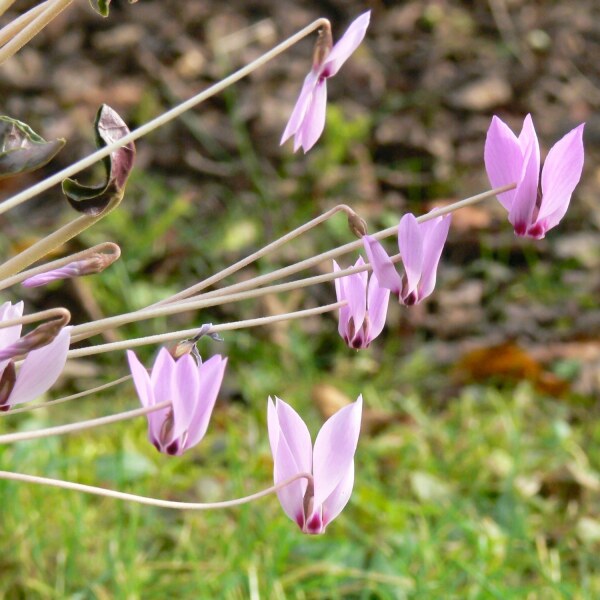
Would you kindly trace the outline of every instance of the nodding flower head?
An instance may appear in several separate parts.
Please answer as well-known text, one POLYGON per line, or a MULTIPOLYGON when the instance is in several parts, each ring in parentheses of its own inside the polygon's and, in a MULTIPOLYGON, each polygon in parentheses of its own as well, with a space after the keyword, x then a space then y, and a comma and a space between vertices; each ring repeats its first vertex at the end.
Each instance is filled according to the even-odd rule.
POLYGON ((357 48, 364 38, 370 19, 370 10, 358 17, 333 47, 330 28, 324 28, 320 31, 313 58, 313 68, 306 77, 299 96, 286 127, 281 140, 281 144, 285 143, 290 137, 294 136, 294 152, 302 147, 306 153, 317 141, 322 133, 325 123, 327 95, 326 79, 335 76, 343 64, 357 48))
POLYGON ((374 273, 382 286, 390 290, 397 295, 401 303, 408 306, 417 304, 432 293, 436 283, 437 269, 448 233, 452 215, 441 216, 419 223, 413 214, 409 213, 402 217, 398 230, 398 242, 401 258, 405 272, 402 278, 397 271, 393 262, 380 243, 370 236, 363 236, 363 243, 374 273))
POLYGON ((197 361, 188 353, 175 360, 166 348, 162 348, 157 356, 150 375, 131 350, 127 354, 135 386, 142 405, 148 407, 167 402, 172 402, 170 406, 148 414, 148 434, 150 442, 161 452, 172 455, 180 455, 201 441, 206 432, 222 381, 227 360, 216 354, 205 362, 197 361))
MULTIPOLYGON (((70 327, 64 327, 59 323, 51 321, 41 325, 29 334, 21 337, 21 324, 0 329, 0 411, 7 411, 13 405, 33 400, 46 392, 56 381, 64 368, 70 343, 70 327), (22 354, 27 355, 17 372, 13 358, 22 354)), ((23 313, 23 301, 13 305, 8 301, 0 306, 0 321, 7 321, 19 318, 23 313)))
MULTIPOLYGON (((335 279, 335 288, 338 301, 344 301, 348 303, 339 309, 339 333, 349 347, 355 349, 366 348, 381 332, 385 324, 390 291, 380 286, 377 277, 373 274, 369 277, 367 270, 335 279)), ((357 267, 366 264, 360 256, 354 266, 357 267)), ((341 270, 337 262, 333 260, 334 272, 341 270)))
POLYGON ((291 406, 278 398, 268 400, 268 427, 270 444, 274 462, 274 483, 278 484, 301 473, 313 474, 312 480, 300 479, 280 489, 277 493, 284 511, 306 534, 323 534, 328 524, 338 516, 349 500, 354 482, 354 456, 359 438, 362 409, 362 395, 355 402, 343 408, 326 421, 318 434, 313 448, 310 434, 303 420, 291 406))
POLYGON ((544 237, 547 231, 556 226, 565 215, 569 205, 571 196, 581 176, 584 162, 583 134, 584 124, 572 129, 550 149, 540 176, 540 148, 531 115, 527 115, 518 139, 502 120, 494 116, 486 137, 484 157, 487 174, 492 186, 498 187, 515 183, 517 188, 499 194, 498 199, 508 212, 508 218, 518 236, 540 239, 544 237))

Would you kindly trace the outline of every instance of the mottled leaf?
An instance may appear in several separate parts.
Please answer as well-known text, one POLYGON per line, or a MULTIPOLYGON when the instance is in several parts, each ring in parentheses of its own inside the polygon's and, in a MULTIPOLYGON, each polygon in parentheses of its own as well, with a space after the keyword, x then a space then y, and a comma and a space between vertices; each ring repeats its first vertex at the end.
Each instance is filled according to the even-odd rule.
MULTIPOLYGON (((63 181, 62 185, 63 191, 72 207, 79 212, 94 216, 103 212, 109 205, 113 205, 122 199, 127 181, 133 166, 135 155, 135 147, 132 142, 116 150, 103 160, 106 173, 105 183, 91 185, 87 185, 70 178, 63 181)), ((102 105, 98 112, 95 123, 97 147, 101 148, 114 143, 129 133, 127 125, 113 109, 106 105, 102 105)))
POLYGON ((29 172, 41 167, 47 163, 61 150, 65 143, 65 139, 57 139, 53 141, 47 141, 37 134, 26 124, 6 116, 0 116, 0 180, 21 173, 29 172))

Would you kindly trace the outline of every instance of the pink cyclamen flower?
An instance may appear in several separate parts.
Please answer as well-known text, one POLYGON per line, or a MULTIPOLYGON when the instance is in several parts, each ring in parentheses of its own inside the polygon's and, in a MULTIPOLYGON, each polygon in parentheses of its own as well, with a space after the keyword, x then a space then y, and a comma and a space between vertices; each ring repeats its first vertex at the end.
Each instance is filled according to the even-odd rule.
POLYGON ((274 402, 269 397, 268 408, 268 428, 270 444, 274 462, 274 483, 278 484, 300 473, 313 473, 313 484, 302 478, 278 490, 278 497, 285 512, 301 529, 304 533, 315 534, 323 533, 330 522, 337 517, 349 500, 354 482, 354 457, 360 431, 362 408, 362 395, 355 402, 343 408, 326 421, 318 434, 313 448, 310 434, 305 423, 292 407, 277 397, 274 402))
POLYGON ((517 235, 537 239, 543 238, 548 230, 556 226, 564 216, 568 208, 571 196, 581 176, 584 161, 583 136, 584 124, 579 125, 564 136, 549 150, 541 175, 541 190, 539 189, 540 175, 540 149, 535 129, 530 114, 525 119, 518 139, 504 122, 494 115, 486 137, 484 156, 486 169, 491 184, 494 188, 516 182, 517 188, 498 195, 498 199, 508 212, 508 217, 517 235))
POLYGON ((294 143, 294 152, 302 147, 306 153, 316 142, 324 129, 326 114, 327 89, 326 84, 327 79, 336 75, 340 68, 361 43, 365 35, 370 19, 370 11, 367 11, 354 20, 345 33, 333 47, 319 48, 320 52, 316 52, 313 67, 306 77, 296 104, 288 122, 280 143, 285 143, 291 136, 295 136, 294 143))
POLYGON ((148 414, 148 434, 150 442, 161 452, 171 455, 179 455, 200 442, 206 432, 222 381, 227 360, 218 355, 198 364, 191 355, 186 354, 175 360, 166 348, 162 348, 157 356, 150 375, 131 350, 127 352, 128 359, 137 393, 143 406, 148 407, 168 401, 172 402, 171 406, 148 414))
MULTIPOLYGON (((380 286, 376 276, 372 274, 369 280, 368 271, 364 271, 335 279, 336 294, 338 301, 347 301, 347 304, 339 309, 339 334, 350 348, 359 349, 368 347, 372 341, 381 333, 385 324, 390 291, 380 286)), ((354 266, 357 267, 366 264, 360 256, 354 266)), ((333 260, 334 272, 341 270, 337 262, 333 260)))
MULTIPOLYGON (((0 360, 0 410, 5 411, 14 405, 31 401, 48 391, 56 381, 64 368, 70 343, 70 327, 65 327, 48 343, 28 352, 17 373, 12 356, 11 347, 18 347, 22 328, 21 324, 0 329, 0 351, 11 357, 0 360)), ((21 317, 23 313, 23 301, 13 305, 8 301, 0 306, 0 321, 7 321, 21 317)))
POLYGON ((405 305, 417 304, 430 295, 435 286, 438 265, 451 221, 451 215, 441 216, 419 223, 413 214, 409 213, 402 217, 398 230, 398 243, 405 274, 403 278, 399 275, 393 262, 380 243, 370 236, 363 236, 363 243, 374 273, 382 286, 390 290, 399 297, 399 301, 405 305))

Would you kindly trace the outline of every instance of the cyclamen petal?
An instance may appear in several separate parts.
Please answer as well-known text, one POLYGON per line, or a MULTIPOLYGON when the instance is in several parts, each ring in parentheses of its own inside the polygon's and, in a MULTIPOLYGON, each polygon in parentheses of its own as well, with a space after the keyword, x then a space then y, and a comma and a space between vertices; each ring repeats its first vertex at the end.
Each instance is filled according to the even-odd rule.
POLYGON ((568 208, 571 196, 581 176, 584 160, 584 152, 582 139, 584 123, 569 132, 550 149, 541 175, 541 191, 539 187, 539 178, 540 152, 537 137, 531 116, 527 114, 518 140, 498 117, 493 118, 487 135, 484 154, 486 169, 492 186, 497 187, 514 183, 517 189, 499 195, 498 199, 508 211, 509 219, 517 235, 537 239, 543 238, 548 230, 556 226, 564 216, 568 208))
MULTIPOLYGON (((381 287, 375 275, 371 275, 370 283, 367 271, 363 271, 334 279, 337 299, 341 302, 345 300, 347 304, 339 309, 339 319, 338 330, 341 336, 349 347, 357 350, 368 346, 381 332, 385 323, 389 296, 389 290, 381 287)), ((366 265, 360 256, 354 266, 359 267, 366 265)), ((339 265, 333 260, 334 273, 340 271, 339 265)))
POLYGON ((9 397, 7 404, 12 405, 31 401, 48 391, 57 380, 64 368, 70 343, 70 327, 64 327, 52 342, 28 353, 18 373, 14 387, 9 397))
POLYGON ((448 233, 452 215, 439 216, 420 223, 410 212, 401 219, 398 229, 398 244, 405 272, 404 279, 400 277, 391 259, 379 242, 369 236, 363 236, 363 243, 374 273, 382 286, 397 294, 400 302, 406 305, 413 305, 420 302, 431 294, 435 286, 437 269, 448 233))
POLYGON ((308 485, 304 479, 302 487, 296 481, 278 491, 278 496, 286 514, 297 523, 304 533, 317 534, 324 532, 328 523, 338 515, 349 500, 354 480, 354 457, 359 437, 362 408, 362 395, 356 401, 340 410, 325 423, 319 433, 313 450, 309 434, 305 424, 293 408, 277 397, 275 405, 269 397, 268 406, 268 421, 269 437, 274 463, 274 480, 276 484, 301 473, 312 473, 314 486, 308 485))
POLYGON ((318 140, 324 129, 326 117, 327 85, 327 79, 335 75, 343 64, 356 49, 364 37, 370 18, 370 11, 359 16, 349 27, 347 31, 333 47, 322 63, 315 65, 305 79, 299 96, 283 134, 280 144, 285 143, 290 137, 294 136, 294 152, 301 148, 306 152, 311 149, 318 140))
POLYGON ((208 424, 221 384, 227 360, 218 355, 205 362, 196 363, 192 356, 186 354, 175 360, 166 349, 162 348, 157 356, 150 376, 132 351, 128 351, 127 355, 136 390, 143 406, 147 407, 171 401, 171 406, 148 414, 148 435, 152 444, 161 452, 173 455, 179 455, 197 444, 205 435, 208 424))

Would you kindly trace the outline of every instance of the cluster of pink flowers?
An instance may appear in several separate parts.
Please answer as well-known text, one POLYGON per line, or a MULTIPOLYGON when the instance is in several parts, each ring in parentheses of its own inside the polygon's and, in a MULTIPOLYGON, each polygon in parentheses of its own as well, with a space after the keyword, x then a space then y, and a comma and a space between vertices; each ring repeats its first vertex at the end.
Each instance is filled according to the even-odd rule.
MULTIPOLYGON (((322 426, 313 446, 308 427, 296 411, 280 398, 268 399, 267 411, 268 434, 273 460, 275 485, 302 476, 277 491, 283 509, 305 534, 320 534, 337 517, 350 499, 354 481, 354 460, 361 426, 362 402, 362 396, 339 411, 322 426)), ((437 271, 451 223, 451 216, 436 209, 420 218, 408 212, 401 218, 397 231, 399 255, 390 256, 375 236, 361 236, 368 263, 360 256, 348 274, 340 276, 341 268, 334 260, 335 292, 340 303, 338 332, 350 349, 367 349, 384 328, 391 292, 406 308, 420 303, 434 292, 437 271), (397 270, 396 263, 402 263, 402 273, 397 270)), ((497 196, 518 236, 539 239, 561 222, 583 169, 583 123, 568 133, 550 149, 540 176, 540 149, 532 119, 528 114, 518 137, 497 117, 493 117, 485 143, 484 160, 492 187, 513 187, 497 196)), ((187 353, 174 357, 167 349, 160 349, 150 373, 130 350, 128 360, 137 393, 143 407, 148 408, 148 438, 158 451, 170 455, 180 455, 197 445, 206 433, 225 373, 227 359, 217 354, 205 362, 196 354, 187 353)), ((65 365, 70 339, 69 327, 64 327, 54 335, 39 338, 21 336, 21 324, 0 328, 0 410, 8 410, 12 405, 34 399, 52 386, 65 365), (26 356, 17 372, 14 357, 26 356)), ((334 46, 329 31, 322 34, 311 70, 307 76, 280 143, 294 136, 294 151, 301 147, 306 152, 315 145, 325 127, 327 80, 335 75, 363 40, 371 17, 369 11, 359 16, 334 46)), ((51 281, 97 271, 103 267, 96 258, 76 262, 26 280, 25 286, 44 285, 51 281)), ((0 323, 22 317, 24 303, 1 305, 0 323)))

